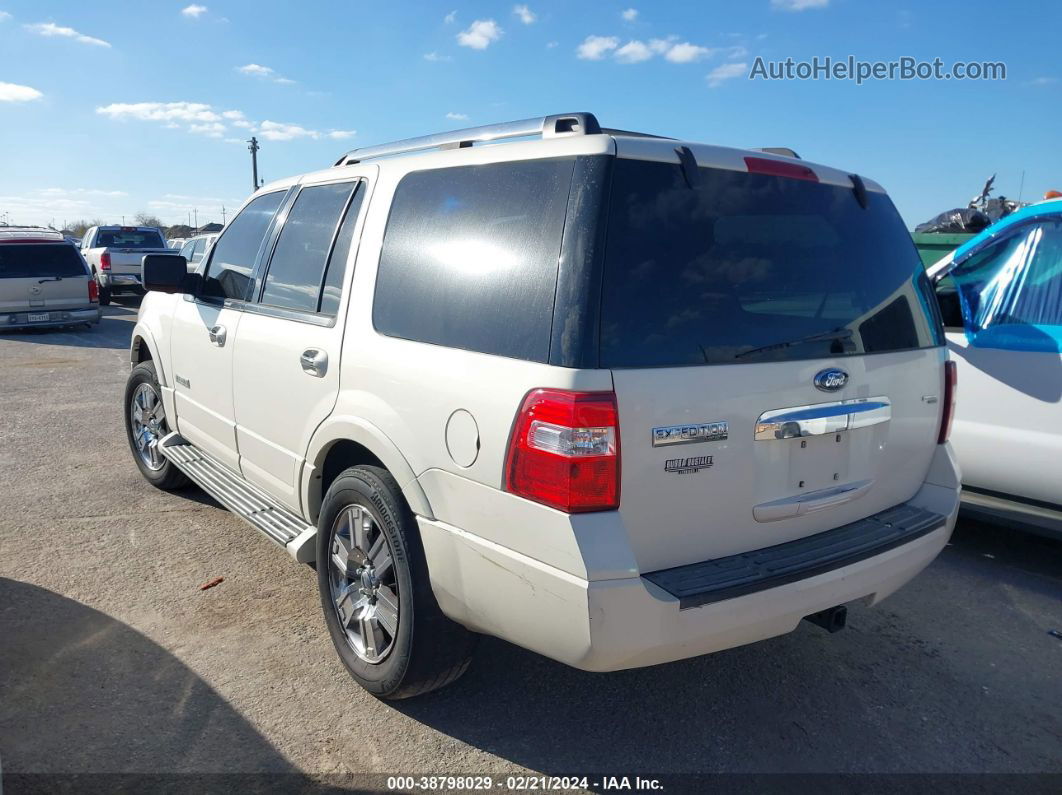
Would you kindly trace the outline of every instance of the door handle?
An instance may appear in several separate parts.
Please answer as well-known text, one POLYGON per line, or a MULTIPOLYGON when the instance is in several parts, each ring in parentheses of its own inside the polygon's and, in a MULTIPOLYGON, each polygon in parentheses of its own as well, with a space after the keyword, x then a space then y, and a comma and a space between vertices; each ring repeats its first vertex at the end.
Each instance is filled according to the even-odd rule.
POLYGON ((227 329, 221 325, 216 325, 209 330, 209 338, 211 342, 219 347, 223 347, 225 344, 227 336, 227 329))
POLYGON ((300 357, 300 364, 304 372, 314 377, 323 378, 327 369, 327 364, 328 358, 325 352, 315 348, 311 348, 304 351, 300 357))

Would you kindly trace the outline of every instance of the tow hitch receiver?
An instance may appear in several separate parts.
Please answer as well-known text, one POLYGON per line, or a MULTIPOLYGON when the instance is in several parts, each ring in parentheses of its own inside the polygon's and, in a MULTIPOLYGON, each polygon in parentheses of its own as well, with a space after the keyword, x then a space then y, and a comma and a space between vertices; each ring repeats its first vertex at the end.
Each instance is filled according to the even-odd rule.
POLYGON ((845 628, 846 624, 847 610, 846 605, 840 605, 803 617, 807 621, 825 629, 831 633, 835 633, 845 628))

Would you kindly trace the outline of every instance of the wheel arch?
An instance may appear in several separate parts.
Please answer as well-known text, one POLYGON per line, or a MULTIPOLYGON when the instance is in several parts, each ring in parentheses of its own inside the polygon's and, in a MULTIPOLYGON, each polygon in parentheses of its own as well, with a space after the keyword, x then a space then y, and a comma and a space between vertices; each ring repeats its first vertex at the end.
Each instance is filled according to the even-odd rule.
POLYGON ((325 492, 334 478, 347 467, 364 464, 380 466, 390 472, 398 483, 410 508, 416 515, 435 518, 425 494, 408 462, 391 439, 377 427, 359 418, 343 416, 331 418, 319 427, 311 440, 304 465, 302 480, 302 502, 306 516, 312 523, 316 524, 325 492))
POLYGON ((134 366, 150 359, 154 364, 160 385, 164 387, 170 386, 165 367, 159 353, 158 345, 147 328, 139 323, 134 327, 132 335, 129 354, 130 366, 134 366))

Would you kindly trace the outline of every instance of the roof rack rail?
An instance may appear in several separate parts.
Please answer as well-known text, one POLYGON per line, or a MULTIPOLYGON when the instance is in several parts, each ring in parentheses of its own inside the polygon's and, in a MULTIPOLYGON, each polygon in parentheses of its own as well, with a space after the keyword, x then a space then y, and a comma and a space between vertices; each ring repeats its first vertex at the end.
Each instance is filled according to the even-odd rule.
POLYGON ((478 142, 486 142, 520 137, 539 136, 549 138, 598 134, 602 129, 593 113, 568 113, 475 127, 440 133, 351 150, 335 162, 334 166, 352 165, 366 160, 433 149, 467 148, 478 142))
POLYGON ((761 148, 755 148, 751 151, 758 151, 797 159, 801 159, 799 155, 793 149, 786 147, 763 147, 761 148))

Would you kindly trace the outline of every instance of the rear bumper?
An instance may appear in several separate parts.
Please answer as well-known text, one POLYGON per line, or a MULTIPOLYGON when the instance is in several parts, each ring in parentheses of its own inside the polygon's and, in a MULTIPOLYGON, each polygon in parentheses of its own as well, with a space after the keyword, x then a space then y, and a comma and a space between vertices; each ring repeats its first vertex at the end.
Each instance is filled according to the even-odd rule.
POLYGON ((97 305, 90 308, 64 309, 42 309, 32 312, 0 313, 0 329, 9 328, 14 329, 55 327, 83 323, 98 323, 100 319, 100 310, 97 305), (29 314, 43 314, 48 313, 49 321, 29 321, 29 314))
POLYGON ((113 273, 101 272, 100 279, 101 286, 109 288, 113 291, 131 290, 142 289, 141 277, 137 274, 113 273))
POLYGON ((953 529, 959 506, 958 474, 949 447, 940 446, 927 482, 905 506, 940 515, 939 521, 911 539, 867 557, 777 585, 682 610, 682 600, 645 576, 586 580, 440 521, 418 518, 435 594, 446 615, 474 630, 494 635, 583 670, 605 671, 652 665, 701 655, 788 633, 806 616, 833 606, 861 600, 873 605, 898 589, 925 568, 944 547, 953 529))

